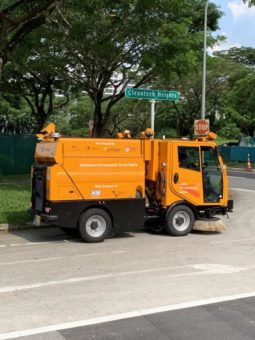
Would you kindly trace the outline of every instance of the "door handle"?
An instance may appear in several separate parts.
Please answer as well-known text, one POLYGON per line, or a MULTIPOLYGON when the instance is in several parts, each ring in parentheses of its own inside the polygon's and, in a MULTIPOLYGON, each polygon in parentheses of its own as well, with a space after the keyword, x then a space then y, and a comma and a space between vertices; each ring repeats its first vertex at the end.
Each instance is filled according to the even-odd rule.
POLYGON ((177 181, 178 183, 179 177, 178 173, 175 173, 174 176, 174 182, 176 185, 177 181))

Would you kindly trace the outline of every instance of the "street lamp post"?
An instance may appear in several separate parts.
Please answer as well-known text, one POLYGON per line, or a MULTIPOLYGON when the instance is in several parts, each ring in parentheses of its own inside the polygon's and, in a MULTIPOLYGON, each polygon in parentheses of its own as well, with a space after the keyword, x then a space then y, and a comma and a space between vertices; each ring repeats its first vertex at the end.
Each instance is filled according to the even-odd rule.
POLYGON ((205 119, 205 110, 206 92, 206 61, 207 43, 207 16, 208 10, 209 0, 206 0, 205 10, 204 17, 204 38, 203 57, 203 62, 202 81, 202 98, 201 115, 201 119, 205 119))

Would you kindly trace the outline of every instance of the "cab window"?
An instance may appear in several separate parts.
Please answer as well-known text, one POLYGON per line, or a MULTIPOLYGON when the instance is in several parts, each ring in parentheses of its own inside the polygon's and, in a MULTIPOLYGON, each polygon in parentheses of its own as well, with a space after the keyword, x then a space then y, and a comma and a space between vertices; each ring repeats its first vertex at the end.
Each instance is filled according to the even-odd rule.
POLYGON ((200 167, 199 148, 197 147, 192 147, 180 146, 182 147, 178 147, 178 156, 179 166, 180 168, 189 169, 193 170, 200 171, 200 167))
POLYGON ((203 178, 204 194, 204 198, 205 202, 219 202, 222 197, 223 193, 223 183, 222 174, 221 170, 219 166, 219 161, 217 151, 217 149, 208 146, 202 146, 201 148, 202 164, 203 178))

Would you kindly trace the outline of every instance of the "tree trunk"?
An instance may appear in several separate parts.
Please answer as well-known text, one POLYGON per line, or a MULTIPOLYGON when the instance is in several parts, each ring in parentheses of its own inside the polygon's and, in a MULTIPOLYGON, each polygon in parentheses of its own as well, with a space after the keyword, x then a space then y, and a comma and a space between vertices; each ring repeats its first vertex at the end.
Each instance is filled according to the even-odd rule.
POLYGON ((3 63, 3 59, 1 56, 0 58, 0 74, 2 71, 3 63))
MULTIPOLYGON (((3 59, 4 58, 0 57, 0 81, 1 79, 3 66, 4 62, 3 63, 3 59)), ((1 88, 0 90, 1 92, 1 88)))
POLYGON ((40 132, 45 126, 46 125, 47 115, 43 108, 39 108, 41 107, 37 108, 36 117, 37 123, 36 132, 40 132))
POLYGON ((93 134, 91 135, 94 137, 101 137, 103 133, 103 118, 101 104, 100 102, 98 103, 95 102, 94 120, 93 134))

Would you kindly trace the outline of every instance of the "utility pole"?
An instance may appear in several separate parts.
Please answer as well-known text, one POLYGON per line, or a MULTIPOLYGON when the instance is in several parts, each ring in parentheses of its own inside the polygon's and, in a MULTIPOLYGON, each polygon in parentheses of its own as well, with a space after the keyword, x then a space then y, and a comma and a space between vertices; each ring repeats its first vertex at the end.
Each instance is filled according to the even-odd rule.
POLYGON ((202 98, 201 115, 201 119, 205 119, 205 111, 206 93, 206 66, 207 48, 207 16, 208 10, 209 0, 206 0, 204 18, 204 38, 203 57, 203 62, 202 81, 202 98))

